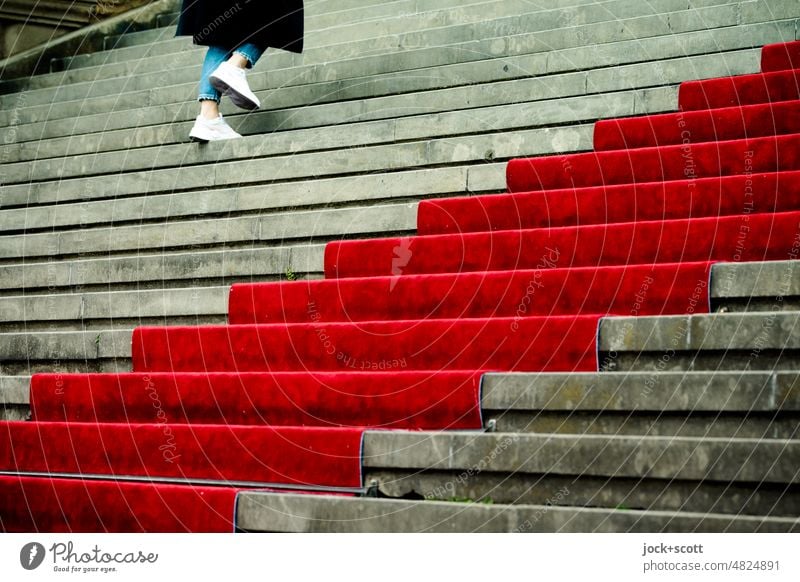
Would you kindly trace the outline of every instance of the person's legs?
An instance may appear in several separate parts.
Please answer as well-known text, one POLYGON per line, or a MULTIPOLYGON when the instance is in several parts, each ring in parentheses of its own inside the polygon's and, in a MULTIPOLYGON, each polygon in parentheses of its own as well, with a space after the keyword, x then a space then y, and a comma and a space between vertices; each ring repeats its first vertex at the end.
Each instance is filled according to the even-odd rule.
POLYGON ((232 52, 219 46, 209 46, 206 55, 202 69, 198 91, 198 98, 201 110, 189 135, 191 140, 199 142, 205 142, 239 138, 241 136, 230 127, 219 112, 219 104, 222 94, 213 85, 210 80, 213 73, 231 56, 232 52))
POLYGON ((218 46, 209 46, 205 58, 201 74, 198 92, 198 100, 201 104, 201 115, 207 119, 214 119, 219 117, 219 104, 221 97, 220 92, 211 84, 210 79, 211 74, 216 70, 218 66, 230 57, 231 51, 218 46))
POLYGON ((247 109, 254 109, 260 106, 259 100, 250 89, 245 77, 245 68, 251 68, 259 59, 265 50, 252 43, 246 43, 231 51, 218 46, 209 46, 202 69, 198 93, 201 111, 190 134, 192 140, 204 142, 241 137, 225 121, 219 111, 219 103, 222 95, 228 95, 237 106, 247 109))

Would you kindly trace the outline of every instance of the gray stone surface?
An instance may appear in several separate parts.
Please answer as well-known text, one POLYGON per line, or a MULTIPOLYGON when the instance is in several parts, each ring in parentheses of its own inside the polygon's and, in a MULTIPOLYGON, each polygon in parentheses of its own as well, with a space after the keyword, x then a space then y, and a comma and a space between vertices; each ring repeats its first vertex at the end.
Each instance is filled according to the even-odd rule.
MULTIPOLYGON (((571 23, 588 24, 614 22, 624 19, 682 11, 689 17, 685 20, 714 20, 706 24, 710 28, 738 24, 736 4, 717 6, 711 9, 686 10, 686 2, 679 0, 663 0, 657 5, 629 0, 609 0, 600 5, 588 2, 578 8, 542 10, 523 2, 503 0, 483 2, 418 14, 409 14, 363 22, 358 19, 351 23, 344 16, 337 26, 316 31, 312 20, 305 40, 306 54, 322 47, 328 47, 328 54, 310 56, 321 61, 330 61, 348 54, 367 54, 393 49, 398 46, 409 47, 444 45, 480 39, 504 37, 559 29, 571 23), (347 39, 347 48, 343 47, 342 39, 347 39)), ((25 84, 29 90, 79 82, 95 81, 102 76, 128 76, 141 70, 164 71, 167 57, 151 57, 107 64, 97 67, 72 70, 28 79, 25 84)), ((171 65, 176 66, 175 83, 197 75, 199 57, 185 50, 172 56, 171 65), (188 55, 191 61, 182 60, 182 55, 188 55)), ((182 38, 183 46, 175 48, 188 48, 189 42, 182 38)), ((677 18, 673 32, 680 28, 677 18)), ((295 64, 301 60, 296 55, 293 59, 295 64)))
MULTIPOLYGON (((274 156, 279 154, 339 149, 442 137, 590 122, 605 116, 629 116, 635 114, 645 98, 655 106, 655 93, 662 89, 652 89, 641 92, 635 91, 476 108, 468 111, 459 110, 424 113, 415 116, 328 125, 342 119, 333 106, 322 108, 330 111, 321 116, 307 116, 298 111, 296 122, 292 117, 267 139, 254 135, 223 149, 226 159, 274 156), (315 119, 323 126, 292 129, 291 125, 307 125, 315 119)), ((0 155, 7 154, 8 162, 3 170, 6 181, 26 181, 31 177, 42 179, 103 172, 105 168, 114 167, 124 171, 164 166, 192 165, 217 160, 221 153, 218 148, 198 148, 186 143, 169 143, 185 141, 185 127, 179 124, 159 125, 89 134, 82 139, 62 138, 25 143, 15 149, 7 145, 0 155), (78 154, 86 155, 64 159, 65 155, 74 156, 78 154)), ((255 131, 258 125, 250 119, 241 119, 255 131)))
POLYGON ((224 286, 203 287, 193 288, 175 288, 151 290, 119 291, 103 291, 38 295, 34 294, 0 297, 0 331, 17 331, 23 324, 28 331, 55 330, 69 330, 77 327, 101 329, 129 328, 133 325, 157 325, 165 322, 193 324, 227 323, 227 302, 229 287, 224 286))
POLYGON ((29 388, 30 376, 0 376, 0 406, 11 405, 29 405, 29 388))
POLYGON ((536 433, 711 437, 768 438, 789 439, 798 437, 800 427, 800 394, 796 386, 778 381, 778 375, 764 372, 711 372, 619 373, 546 374, 487 374, 483 379, 482 404, 485 422, 494 421, 497 430, 503 432, 532 432, 536 433))
POLYGON ((0 361, 49 360, 96 360, 126 358, 131 358, 131 329, 116 331, 98 331, 82 332, 78 331, 29 333, 0 333, 0 361))
POLYGON ((150 250, 158 251, 203 245, 235 243, 252 245, 267 242, 278 245, 297 239, 322 239, 344 235, 360 235, 385 232, 409 232, 416 227, 416 203, 407 204, 381 205, 339 209, 328 209, 232 218, 216 218, 175 223, 145 224, 70 231, 53 234, 29 234, 24 237, 0 237, 0 256, 5 257, 72 255, 82 253, 105 254, 123 251, 150 250))
MULTIPOLYGON (((567 505, 577 507, 601 507, 609 509, 692 512, 781 517, 797 517, 800 513, 800 498, 795 487, 778 484, 702 480, 660 479, 594 476, 590 474, 560 474, 556 472, 537 474, 518 472, 489 472, 471 468, 457 472, 438 470, 402 469, 365 470, 365 482, 376 483, 380 492, 386 497, 395 498, 453 501, 473 500, 488 503, 523 505, 567 505)), ((603 452, 604 456, 614 456, 617 451, 610 449, 603 452)))
POLYGON ((659 371, 702 370, 800 370, 800 326, 798 322, 800 311, 765 312, 738 312, 688 316, 621 318, 604 318, 600 324, 599 356, 600 366, 603 371, 646 370, 659 371))
MULTIPOLYGON (((562 66, 546 63, 544 53, 511 58, 499 71, 494 60, 399 71, 369 76, 366 81, 360 77, 332 81, 323 79, 306 84, 268 86, 272 89, 263 95, 263 111, 245 116, 235 125, 244 133, 312 126, 319 122, 314 115, 304 125, 292 115, 291 109, 301 107, 309 115, 323 104, 352 99, 369 99, 369 104, 401 104, 389 118, 446 110, 450 108, 463 109, 465 104, 470 108, 586 94, 587 83, 591 80, 592 88, 610 90, 663 85, 693 78, 718 76, 721 67, 716 53, 713 58, 705 53, 720 50, 720 44, 734 49, 753 44, 742 41, 750 36, 729 34, 730 38, 698 39, 696 46, 680 51, 660 67, 648 67, 631 57, 643 49, 641 41, 608 49, 616 58, 604 65, 628 63, 617 81, 601 70, 593 72, 590 66, 576 61, 575 55, 568 55, 562 66), (468 85, 494 82, 497 91, 492 100, 468 85), (409 106, 409 94, 417 91, 440 92, 415 96, 426 98, 409 106), (687 61, 683 53, 700 55, 687 61), (692 72, 691 76, 681 76, 680 70, 692 72)), ((36 100, 28 93, 21 94, 8 104, 15 127, 9 137, 14 143, 103 131, 189 121, 196 115, 194 83, 183 86, 170 96, 143 94, 138 100, 133 93, 138 90, 126 81, 124 97, 103 98, 98 101, 99 111, 93 107, 94 101, 87 101, 87 95, 63 95, 57 98, 68 102, 55 107, 73 113, 70 117, 27 123, 19 122, 36 100), (136 107, 135 112, 102 111, 105 105, 136 107)), ((750 49, 728 53, 724 74, 758 71, 758 51, 750 49)), ((372 114, 360 108, 349 110, 341 103, 334 108, 345 113, 338 116, 354 122, 386 117, 385 107, 372 114)), ((788 23, 777 36, 773 30, 762 30, 759 42, 779 40, 793 34, 795 23, 788 23)), ((224 100, 223 110, 235 123, 240 117, 224 100)), ((114 80, 93 82, 90 87, 95 91, 114 80)), ((253 75, 253 89, 260 92, 258 75, 253 75)), ((144 79, 140 82, 150 89, 154 82, 144 79)), ((73 92, 80 85, 64 85, 73 92)))
POLYGON ((108 173, 112 168, 119 172, 166 167, 192 166, 217 161, 222 153, 227 161, 275 156, 289 152, 296 156, 305 152, 325 150, 327 156, 334 155, 331 151, 391 143, 398 141, 427 140, 440 137, 514 130, 520 132, 527 128, 569 124, 576 125, 607 116, 634 115, 637 93, 627 92, 534 103, 481 108, 476 110, 438 113, 407 118, 340 125, 293 131, 281 131, 266 141, 263 136, 251 136, 230 144, 221 152, 216 148, 199 148, 186 143, 97 153, 76 157, 38 159, 34 161, 5 164, 2 173, 7 183, 77 176, 108 173))
POLYGON ((792 439, 800 438, 800 414, 793 412, 768 413, 732 412, 627 412, 581 411, 561 412, 539 411, 533 412, 514 410, 500 413, 487 411, 485 418, 493 420, 498 431, 564 434, 590 434, 627 436, 690 437, 792 439))
POLYGON ((753 517, 702 513, 638 511, 539 506, 518 506, 374 499, 355 499, 342 497, 252 492, 239 494, 237 506, 237 528, 250 531, 295 532, 584 532, 779 532, 800 531, 800 521, 792 519, 753 517))
POLYGON ((177 0, 160 0, 131 11, 57 37, 50 42, 32 48, 0 62, 0 68, 3 72, 3 79, 22 78, 29 78, 32 74, 45 72, 51 59, 68 54, 77 54, 103 49, 105 39, 110 35, 154 26, 159 15, 166 11, 174 10, 177 5, 177 0))
POLYGON ((739 263, 720 263, 713 266, 710 290, 712 308, 722 311, 769 311, 800 310, 800 261, 773 261, 769 262, 739 263))
POLYGON ((6 204, 37 204, 59 200, 88 200, 145 194, 169 193, 178 190, 201 189, 211 187, 227 187, 301 179, 322 178, 373 172, 412 170, 438 164, 459 165, 484 162, 489 151, 499 160, 521 155, 531 155, 587 149, 591 147, 592 125, 579 125, 570 127, 543 128, 516 132, 512 140, 502 132, 481 135, 437 139, 357 148, 266 157, 255 157, 261 137, 242 140, 236 145, 227 144, 222 148, 247 152, 239 161, 223 161, 213 164, 144 170, 115 175, 110 179, 105 175, 83 178, 67 178, 56 183, 49 181, 5 186, 6 204))
POLYGON ((761 483, 798 484, 800 480, 797 467, 800 460, 800 440, 762 440, 756 439, 625 437, 586 435, 555 435, 484 433, 369 432, 365 434, 363 454, 365 469, 431 469, 452 472, 457 475, 463 471, 542 474, 549 473, 624 478, 634 478, 727 481, 750 481, 761 483))
POLYGON ((260 247, 253 245, 249 248, 148 254, 144 253, 128 256, 67 260, 0 266, 4 290, 52 290, 62 287, 90 290, 113 284, 121 288, 158 288, 174 286, 175 282, 185 285, 187 280, 214 286, 237 281, 272 280, 285 276, 288 270, 300 276, 322 274, 324 244, 299 244, 273 247, 260 247))
MULTIPOLYGON (((564 35, 558 30, 552 31, 543 39, 542 34, 503 38, 500 47, 494 39, 481 39, 458 45, 413 48, 394 53, 347 59, 337 64, 326 58, 316 65, 306 54, 303 67, 280 68, 282 54, 273 55, 269 73, 253 72, 248 80, 255 89, 279 88, 330 81, 332 76, 340 80, 352 75, 378 74, 480 60, 503 57, 510 74, 518 76, 531 68, 515 57, 526 59, 535 58, 537 52, 548 50, 547 72, 551 73, 636 62, 645 55, 657 54, 664 58, 744 48, 794 37, 795 21, 737 26, 707 30, 698 19, 689 19, 687 33, 668 28, 663 17, 646 17, 625 21, 625 28, 610 22, 603 24, 612 36, 595 36, 595 31, 588 31, 584 34, 564 35), (586 47, 594 41, 605 43, 586 47)), ((152 124, 154 118, 143 111, 157 104, 191 102, 194 89, 193 79, 182 87, 170 84, 137 91, 126 84, 124 93, 90 98, 80 97, 76 99, 35 105, 27 92, 15 98, 10 111, 0 112, 0 122, 17 125, 52 120, 49 124, 33 131, 36 138, 60 131, 69 135, 79 128, 67 123, 53 123, 54 120, 137 108, 136 125, 141 124, 147 118, 152 124)), ((164 115, 164 121, 187 120, 192 117, 191 111, 181 109, 164 115)), ((105 130, 120 126, 120 116, 105 116, 105 130)), ((272 109, 281 105, 271 92, 262 107, 272 109)), ((297 118, 284 114, 278 127, 282 127, 297 118)), ((18 142, 24 140, 26 130, 15 133, 14 140, 18 142)), ((227 114, 236 114, 236 109, 224 109, 227 114)), ((324 93, 317 101, 329 99, 324 93)))
POLYGON ((742 412, 746 411, 773 412, 778 409, 800 411, 800 392, 783 393, 776 381, 777 375, 765 372, 715 372, 628 373, 511 374, 489 373, 483 379, 482 407, 492 410, 605 411, 612 412, 651 411, 742 412))
MULTIPOLYGON (((0 209, 0 230, 7 232, 24 229, 28 232, 46 228, 51 230, 78 225, 86 226, 118 222, 131 224, 130 216, 143 222, 182 217, 230 217, 242 213, 297 210, 318 207, 342 207, 354 204, 374 204, 386 201, 410 199, 426 196, 442 196, 463 195, 468 188, 468 176, 474 176, 487 168, 488 164, 476 166, 452 166, 309 180, 301 182, 269 183, 257 185, 151 195, 70 203, 51 204, 7 209, 0 209)), ((496 176, 477 185, 480 190, 501 191, 505 185, 504 164, 493 164, 496 176)))
POLYGON ((602 352, 643 351, 653 352, 668 351, 723 350, 751 350, 755 349, 794 350, 800 348, 800 312, 767 312, 754 313, 706 314, 687 316, 608 317, 601 320, 599 348, 602 352))

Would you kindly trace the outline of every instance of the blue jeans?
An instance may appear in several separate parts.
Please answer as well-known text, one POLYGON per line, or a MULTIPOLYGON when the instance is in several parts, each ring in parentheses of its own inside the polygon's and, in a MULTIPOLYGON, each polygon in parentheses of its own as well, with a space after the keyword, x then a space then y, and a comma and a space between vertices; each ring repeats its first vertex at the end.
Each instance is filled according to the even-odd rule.
POLYGON ((198 100, 213 100, 219 102, 221 98, 220 93, 211 84, 209 79, 211 74, 220 64, 228 59, 235 53, 239 54, 247 60, 247 68, 252 68, 265 50, 252 43, 245 43, 234 49, 229 50, 218 46, 209 46, 204 60, 199 87, 198 100))

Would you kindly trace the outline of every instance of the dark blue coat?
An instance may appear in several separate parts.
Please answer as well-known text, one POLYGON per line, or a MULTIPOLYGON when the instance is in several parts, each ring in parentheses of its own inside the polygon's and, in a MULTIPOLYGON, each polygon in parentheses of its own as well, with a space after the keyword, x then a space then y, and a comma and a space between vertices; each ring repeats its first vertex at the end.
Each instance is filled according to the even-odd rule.
POLYGON ((303 0, 183 0, 176 36, 192 36, 195 44, 204 45, 217 45, 231 50, 244 42, 251 42, 263 48, 272 47, 299 53, 303 51, 304 19, 303 0))

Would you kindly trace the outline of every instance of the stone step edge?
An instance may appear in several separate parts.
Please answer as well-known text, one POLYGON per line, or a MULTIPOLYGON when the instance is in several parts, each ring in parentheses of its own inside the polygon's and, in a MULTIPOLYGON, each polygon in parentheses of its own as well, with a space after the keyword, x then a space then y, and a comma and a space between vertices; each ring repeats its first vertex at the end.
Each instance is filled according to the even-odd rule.
MULTIPOLYGON (((421 11, 399 12, 390 17, 378 16, 371 16, 363 19, 361 14, 355 22, 349 18, 352 13, 359 13, 363 8, 352 8, 313 15, 308 14, 308 7, 306 8, 305 25, 306 36, 312 36, 316 32, 325 32, 351 26, 367 25, 393 19, 402 20, 412 17, 424 17, 452 10, 452 5, 439 8, 432 8, 421 11), (333 14, 337 14, 345 21, 320 29, 314 28, 313 21, 320 18, 326 18, 330 19, 333 14)), ((119 47, 113 46, 90 54, 99 56, 112 51, 166 43, 182 37, 174 37, 177 19, 172 23, 130 33, 145 32, 155 33, 160 30, 163 35, 170 35, 155 42, 148 40, 142 43, 128 44, 119 47)), ((459 7, 476 8, 480 6, 490 7, 494 4, 498 4, 504 0, 474 0, 459 7)), ((52 70, 44 74, 57 74, 100 65, 80 65, 72 69, 67 66, 57 70, 52 70)), ((105 47, 109 45, 109 40, 129 36, 124 34, 108 38, 105 47)), ((52 60, 69 63, 72 56, 52 60)), ((545 8, 532 11, 534 13, 561 9, 545 8)), ((160 21, 165 16, 177 17, 179 13, 175 12, 170 15, 160 15, 160 21)), ((313 46, 314 49, 326 46, 335 46, 337 44, 313 46)), ((728 4, 730 0, 719 0, 720 4, 728 4)), ((371 37, 363 40, 373 40, 378 37, 371 37)), ((617 0, 602 0, 603 3, 617 0)), ((374 4, 369 7, 373 8, 381 4, 374 4)), ((78 55, 78 58, 83 57, 90 55, 78 55)))
MULTIPOLYGON (((231 285, 202 285, 154 289, 89 291, 73 292, 8 295, 0 296, 0 305, 24 302, 49 302, 69 299, 83 303, 101 301, 110 305, 115 300, 129 306, 134 301, 150 296, 154 296, 168 302, 183 294, 201 294, 209 297, 226 296, 231 285)), ((756 292, 768 296, 774 295, 776 280, 780 285, 785 277, 800 269, 800 260, 793 261, 764 261, 743 263, 725 262, 717 262, 712 265, 710 274, 712 299, 739 298, 738 291, 731 294, 714 281, 727 280, 737 281, 744 279, 751 291, 750 297, 754 297, 756 292), (763 290, 758 284, 763 281, 763 290), (720 277, 720 272, 726 274, 720 277)), ((115 319, 142 317, 141 313, 129 314, 111 313, 108 317, 115 319)), ((187 315, 162 312, 157 315, 146 315, 145 317, 177 316, 187 315)), ((217 311, 211 312, 194 311, 189 315, 219 315, 217 311)), ((71 321, 70 316, 58 319, 37 319, 34 321, 71 321)), ((12 323, 13 320, 0 321, 0 323, 12 323)))
MULTIPOLYGON (((129 361, 131 357, 131 347, 133 328, 110 330, 33 332, 26 333, 12 332, 0 334, 0 348, 4 353, 8 344, 24 338, 26 346, 25 354, 2 356, 5 362, 30 361, 46 361, 54 359, 51 354, 43 355, 27 348, 28 340, 36 337, 39 348, 60 353, 60 360, 77 361, 103 361, 110 360, 129 361)), ((720 343, 737 339, 740 345, 724 349, 732 352, 753 350, 751 334, 747 326, 763 326, 765 321, 779 322, 771 324, 778 328, 786 321, 793 322, 798 329, 790 338, 796 345, 787 346, 785 337, 765 337, 757 349, 764 350, 771 349, 785 351, 800 350, 800 326, 796 326, 800 318, 800 312, 757 312, 750 313, 709 314, 686 316, 640 316, 652 327, 656 319, 669 328, 686 321, 700 321, 710 330, 717 321, 724 323, 705 335, 718 339, 720 343), (743 338, 734 334, 744 326, 743 338)), ((606 346, 620 340, 603 330, 609 328, 608 322, 614 320, 626 322, 628 318, 603 317, 599 323, 599 349, 601 370, 607 357, 603 358, 609 351, 606 346)), ((645 338, 637 348, 627 347, 628 352, 634 351, 639 354, 653 353, 652 339, 645 338)), ((668 348, 674 354, 697 351, 704 348, 678 348, 668 348)), ((671 336, 671 328, 662 335, 671 336)), ((723 349, 714 345, 705 349, 723 349)), ((609 353, 623 353, 621 349, 609 353)))
MULTIPOLYGON (((684 32, 680 32, 677 34, 696 34, 720 30, 724 30, 741 26, 755 26, 769 24, 762 22, 753 22, 715 28, 708 31, 701 29, 691 30, 684 32)), ((351 61, 366 58, 384 57, 390 58, 398 53, 395 52, 388 52, 383 54, 375 55, 370 54, 365 57, 348 57, 343 61, 351 61)), ((46 91, 51 93, 58 90, 60 87, 43 87, 45 88, 31 89, 27 90, 26 93, 46 91)), ((188 91, 194 86, 194 82, 183 82, 170 86, 176 88, 185 87, 188 91)), ((670 35, 659 35, 657 36, 648 36, 641 39, 636 39, 638 42, 661 38, 670 35)), ((95 79, 71 84, 72 85, 92 85, 99 80, 95 79)), ((110 81, 114 79, 125 80, 129 79, 131 75, 120 75, 122 76, 105 79, 100 79, 103 81, 110 81)), ((14 93, 8 93, 4 95, 0 95, 0 99, 4 99, 7 101, 13 98, 14 93)), ((592 48, 589 46, 570 47, 559 50, 566 51, 574 50, 578 48, 592 48)), ((786 19, 782 19, 774 22, 789 22, 796 21, 798 17, 794 17, 786 19)), ((157 74, 156 72, 147 72, 136 76, 151 76, 157 74)), ((539 51, 515 56, 522 56, 546 53, 539 51)), ((319 63, 304 65, 300 67, 320 67, 319 63)), ((623 42, 632 42, 631 41, 614 41, 601 44, 613 44, 623 42)), ((72 101, 85 102, 87 98, 83 97, 72 101)), ((281 70, 292 70, 297 67, 288 67, 281 70)), ((485 60, 497 60, 496 56, 485 60)), ((100 97, 108 97, 108 95, 101 95, 100 97)), ((260 75, 267 75, 267 73, 261 73, 260 75)), ((469 41, 468 45, 475 41, 469 41)), ((751 47, 757 49, 761 47, 751 47)), ((199 71, 199 61, 197 65, 199 71)), ((46 103, 38 105, 46 105, 46 103)))
POLYGON ((306 532, 447 532, 584 532, 605 531, 653 533, 662 531, 777 532, 800 531, 800 519, 685 512, 621 510, 561 506, 510 505, 435 501, 414 501, 390 499, 348 498, 336 496, 254 492, 243 492, 237 495, 236 524, 240 531, 306 532))
POLYGON ((158 17, 176 4, 176 0, 155 0, 155 1, 135 9, 69 33, 0 61, 0 77, 6 79, 27 77, 48 72, 51 59, 60 57, 64 54, 78 54, 102 50, 106 37, 128 31, 133 27, 152 28, 156 25, 158 17))
MULTIPOLYGON (((777 392, 778 386, 788 384, 795 385, 800 382, 800 372, 777 371, 769 372, 747 371, 737 372, 728 371, 724 372, 660 372, 656 374, 645 372, 600 372, 546 373, 537 374, 506 372, 484 373, 481 383, 481 407, 485 413, 496 413, 502 411, 571 411, 586 410, 598 412, 662 412, 666 411, 685 412, 687 407, 671 402, 672 395, 663 396, 668 400, 663 407, 657 408, 626 407, 604 408, 585 406, 583 401, 575 403, 552 399, 552 392, 569 383, 571 389, 578 384, 587 391, 594 389, 597 384, 614 386, 629 383, 633 385, 657 381, 679 384, 689 381, 711 385, 718 383, 722 384, 736 380, 737 385, 743 382, 759 386, 770 384, 770 391, 777 392), (544 389, 536 384, 544 384, 548 400, 540 405, 519 401, 525 397, 533 397, 528 392, 544 389), (506 394, 502 394, 503 383, 511 381, 526 385, 510 402, 506 394)), ((30 375, 0 376, 0 404, 29 406, 30 375)), ((767 402, 762 406, 755 408, 739 405, 710 410, 715 412, 784 411, 800 411, 797 401, 788 408, 773 402, 767 402)), ((767 399, 774 398, 768 394, 767 399)))

